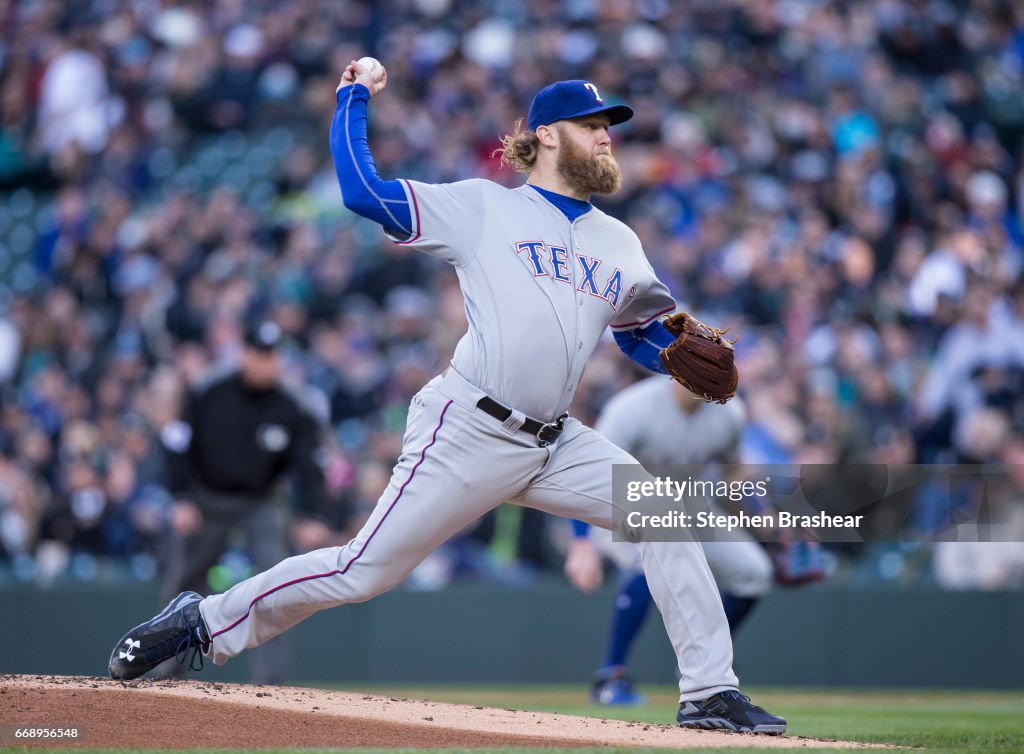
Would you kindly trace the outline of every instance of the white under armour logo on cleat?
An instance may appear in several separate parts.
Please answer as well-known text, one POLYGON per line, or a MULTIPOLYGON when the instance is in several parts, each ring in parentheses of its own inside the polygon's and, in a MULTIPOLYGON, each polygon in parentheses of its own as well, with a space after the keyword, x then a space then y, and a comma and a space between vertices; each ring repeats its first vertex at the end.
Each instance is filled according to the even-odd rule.
POLYGON ((139 649, 141 645, 140 641, 134 640, 134 641, 130 638, 125 639, 124 643, 127 647, 127 651, 123 651, 119 653, 119 659, 127 659, 130 663, 136 658, 132 653, 133 650, 139 649))

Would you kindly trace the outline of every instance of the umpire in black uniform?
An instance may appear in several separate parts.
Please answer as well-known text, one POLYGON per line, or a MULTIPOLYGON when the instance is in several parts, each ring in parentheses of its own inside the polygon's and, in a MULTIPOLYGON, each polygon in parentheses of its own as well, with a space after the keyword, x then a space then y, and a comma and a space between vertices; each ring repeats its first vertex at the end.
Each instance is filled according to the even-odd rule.
MULTIPOLYGON (((164 567, 163 591, 165 600, 186 589, 208 595, 207 573, 223 555, 230 536, 239 531, 244 533, 249 554, 257 572, 268 569, 288 556, 289 506, 283 483, 286 474, 293 476, 299 516, 295 524, 296 543, 303 551, 326 545, 330 535, 324 478, 315 456, 321 440, 322 426, 301 396, 279 383, 281 329, 272 322, 259 322, 246 329, 239 366, 229 371, 218 369, 188 392, 179 419, 162 429, 162 442, 167 452, 169 489, 174 497, 164 567)), ((252 657, 253 680, 260 683, 283 683, 287 664, 286 649, 275 641, 265 645, 252 657)))

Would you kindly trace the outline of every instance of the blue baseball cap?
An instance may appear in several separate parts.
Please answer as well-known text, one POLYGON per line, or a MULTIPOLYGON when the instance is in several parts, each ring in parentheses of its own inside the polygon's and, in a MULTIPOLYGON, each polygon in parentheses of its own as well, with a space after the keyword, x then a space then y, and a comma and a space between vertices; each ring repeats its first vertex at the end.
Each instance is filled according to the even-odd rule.
POLYGON ((634 113, 630 107, 623 105, 605 105, 603 100, 596 86, 586 80, 567 80, 553 83, 537 93, 532 102, 527 121, 528 130, 533 131, 541 125, 548 125, 557 121, 603 112, 609 116, 611 126, 630 120, 634 113))

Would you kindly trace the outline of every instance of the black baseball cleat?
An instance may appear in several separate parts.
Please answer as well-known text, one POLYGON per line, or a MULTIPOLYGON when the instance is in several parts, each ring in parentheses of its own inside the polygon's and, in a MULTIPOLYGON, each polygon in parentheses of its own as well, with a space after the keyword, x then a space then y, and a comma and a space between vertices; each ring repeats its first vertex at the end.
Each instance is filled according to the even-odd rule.
POLYGON ((681 727, 730 730, 736 732, 778 735, 786 732, 787 724, 785 719, 769 713, 762 708, 751 703, 749 698, 735 690, 727 690, 703 700, 682 702, 677 715, 677 722, 681 727))
POLYGON ((191 669, 198 670, 202 669, 202 653, 208 651, 211 641, 199 609, 199 603, 203 598, 194 592, 183 592, 173 599, 158 615, 129 631, 114 648, 109 661, 109 676, 114 679, 132 679, 137 678, 172 657, 183 663, 187 660, 191 669))

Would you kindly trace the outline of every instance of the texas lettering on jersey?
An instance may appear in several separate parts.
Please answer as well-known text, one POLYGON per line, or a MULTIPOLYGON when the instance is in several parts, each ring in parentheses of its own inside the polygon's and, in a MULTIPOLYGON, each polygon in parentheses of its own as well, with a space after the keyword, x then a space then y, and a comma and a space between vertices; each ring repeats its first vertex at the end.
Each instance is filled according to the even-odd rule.
MULTIPOLYGON (((516 253, 525 260, 535 277, 547 277, 555 281, 572 285, 572 279, 570 255, 566 248, 541 241, 522 241, 515 244, 516 253)), ((603 260, 581 254, 572 254, 579 272, 577 290, 605 300, 611 307, 613 311, 617 311, 622 291, 622 271, 617 266, 608 277, 597 274, 603 260)))

